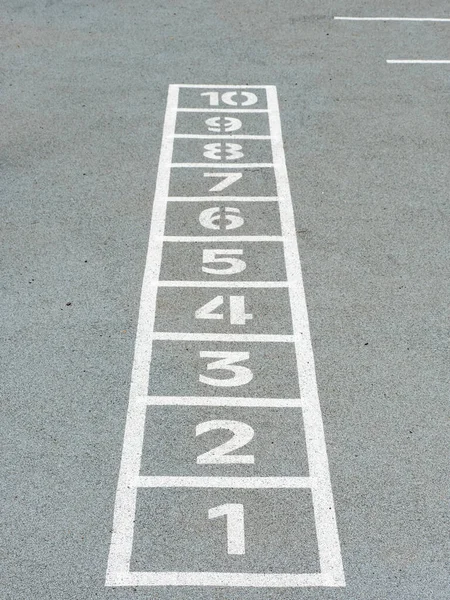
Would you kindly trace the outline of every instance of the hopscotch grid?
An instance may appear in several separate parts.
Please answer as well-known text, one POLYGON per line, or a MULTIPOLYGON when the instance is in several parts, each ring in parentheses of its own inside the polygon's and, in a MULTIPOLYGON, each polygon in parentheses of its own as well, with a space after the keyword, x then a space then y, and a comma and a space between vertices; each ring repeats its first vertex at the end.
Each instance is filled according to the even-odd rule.
MULTIPOLYGON (((179 86, 170 84, 169 90, 153 210, 147 258, 142 290, 129 402, 115 507, 112 537, 105 584, 110 586, 133 585, 212 585, 250 587, 266 587, 341 586, 345 585, 334 511, 320 410, 318 402, 314 367, 293 217, 293 213, 281 136, 281 127, 275 86, 266 86, 269 109, 247 109, 240 112, 268 112, 283 234, 288 282, 162 282, 158 280, 162 257, 162 246, 171 166, 179 86), (302 487, 308 487, 312 490, 321 572, 312 574, 208 573, 197 572, 173 573, 130 572, 130 568, 137 489, 137 483, 156 482, 155 478, 140 477, 139 472, 145 422, 145 413, 151 397, 141 393, 148 384, 156 303, 157 288, 164 285, 178 287, 289 287, 301 394, 310 472, 309 478, 232 478, 248 487, 250 479, 285 481, 286 485, 294 480, 302 487), (304 366, 305 362, 310 368, 305 377, 300 372, 300 365, 304 366), (299 305, 294 307, 294 300, 299 300, 299 305)), ((206 478, 202 478, 174 478, 198 484, 206 478)), ((209 110, 179 109, 188 112, 217 112, 214 108, 209 110)), ((218 112, 239 112, 231 109, 219 109, 218 112)), ((159 482, 168 481, 173 478, 158 478, 159 482)), ((230 478, 208 478, 216 481, 230 478)), ((236 168, 242 165, 222 165, 236 168)))

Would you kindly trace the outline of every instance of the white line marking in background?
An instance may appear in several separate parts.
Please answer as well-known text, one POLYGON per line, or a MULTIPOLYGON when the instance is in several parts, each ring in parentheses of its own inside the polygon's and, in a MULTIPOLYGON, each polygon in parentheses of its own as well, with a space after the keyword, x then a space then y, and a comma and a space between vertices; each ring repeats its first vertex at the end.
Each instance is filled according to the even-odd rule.
POLYGON ((389 64, 450 64, 450 60, 418 60, 414 59, 412 60, 406 59, 408 60, 400 59, 389 59, 385 61, 389 64))
POLYGON ((425 22, 450 22, 450 18, 427 18, 429 17, 421 18, 399 17, 345 17, 335 16, 333 20, 359 21, 402 21, 425 22))
POLYGON ((172 405, 176 406, 180 405, 191 406, 227 406, 266 407, 302 407, 301 399, 275 398, 261 398, 239 397, 224 397, 194 396, 190 397, 182 396, 144 396, 140 400, 149 405, 172 405))

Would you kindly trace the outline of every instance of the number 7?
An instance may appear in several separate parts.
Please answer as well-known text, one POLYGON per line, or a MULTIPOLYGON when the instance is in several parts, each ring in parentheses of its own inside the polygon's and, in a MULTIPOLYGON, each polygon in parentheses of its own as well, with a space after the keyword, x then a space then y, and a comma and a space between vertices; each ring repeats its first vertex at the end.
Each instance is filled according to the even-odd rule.
POLYGON ((213 172, 215 173, 203 173, 204 177, 212 177, 216 178, 218 177, 223 178, 223 180, 208 190, 214 192, 218 192, 223 190, 242 178, 242 172, 223 173, 219 173, 213 172))

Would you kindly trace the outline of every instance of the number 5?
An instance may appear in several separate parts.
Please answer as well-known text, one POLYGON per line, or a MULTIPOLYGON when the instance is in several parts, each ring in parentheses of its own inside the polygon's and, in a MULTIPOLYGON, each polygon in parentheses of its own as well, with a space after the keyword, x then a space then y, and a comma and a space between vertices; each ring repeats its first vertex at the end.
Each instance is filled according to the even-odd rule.
POLYGON ((201 374, 199 376, 199 381, 208 385, 220 387, 234 387, 244 385, 250 382, 253 378, 253 374, 250 368, 240 365, 234 364, 249 359, 249 352, 211 351, 200 351, 200 358, 215 358, 219 359, 207 364, 207 370, 224 370, 229 371, 234 375, 231 377, 218 379, 205 376, 201 374))
POLYGON ((245 270, 246 264, 243 260, 233 257, 227 257, 227 255, 243 255, 243 249, 203 249, 203 263, 228 263, 230 267, 220 268, 222 269, 217 268, 202 266, 202 271, 206 273, 216 274, 220 275, 235 274, 239 273, 245 270))

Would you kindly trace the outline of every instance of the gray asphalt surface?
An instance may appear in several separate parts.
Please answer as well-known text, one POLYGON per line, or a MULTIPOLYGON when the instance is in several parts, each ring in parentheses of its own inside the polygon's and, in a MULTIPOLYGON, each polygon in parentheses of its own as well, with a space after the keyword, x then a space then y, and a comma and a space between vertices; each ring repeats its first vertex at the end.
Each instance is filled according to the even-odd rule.
MULTIPOLYGON (((377 2, 375 7, 345 0, 323 5, 313 2, 224 1, 220 2, 33 2, 5 0, 2 4, 1 219, 2 366, 3 526, 1 597, 7 600, 51 599, 270 600, 446 600, 449 595, 448 547, 449 249, 449 201, 448 197, 450 65, 386 65, 386 58, 450 59, 450 23, 358 23, 333 21, 333 16, 450 16, 444 0, 377 2), (277 85, 288 171, 293 199, 341 546, 347 586, 339 589, 105 588, 104 583, 127 406, 139 302, 168 87, 172 82, 277 85)), ((197 521, 188 507, 201 511, 212 505, 204 492, 143 491, 139 498, 133 567, 154 569, 215 568, 213 549, 196 538, 184 546, 197 521), (172 550, 163 544, 169 525, 160 517, 167 503, 177 510, 186 530, 175 549, 185 562, 176 567, 172 550), (201 550, 194 558, 187 556, 192 543, 201 550)), ((308 490, 302 490, 301 502, 312 533, 303 539, 282 515, 278 520, 251 524, 256 536, 259 527, 285 539, 305 570, 318 568, 308 490)), ((142 470, 162 467, 175 475, 190 448, 153 449, 147 444, 142 470)), ((293 452, 288 443, 295 416, 267 412, 259 418, 276 423, 288 436, 265 462, 268 476, 293 452)), ((174 438, 185 424, 194 428, 197 417, 174 408, 160 407, 146 435, 152 438, 152 427, 169 423, 174 438)), ((164 348, 151 368, 154 385, 162 394, 170 383, 165 362, 177 352, 161 341, 164 348)), ((177 331, 183 326, 169 307, 180 302, 179 290, 166 289, 159 329, 177 331)), ((193 172, 190 182, 171 180, 171 194, 198 194, 201 183, 193 172)), ((278 355, 269 363, 289 387, 289 356, 278 355)), ((294 569, 277 551, 260 563, 262 569, 294 569)), ((251 193, 267 193, 270 182, 255 175, 251 193)), ((307 461, 300 443, 294 470, 301 476, 307 461)), ((162 266, 176 278, 177 257, 166 255, 162 266)), ((272 319, 281 334, 290 326, 285 313, 272 319)), ((271 306, 263 290, 255 292, 255 305, 271 306)), ((275 249, 272 263, 257 252, 268 271, 277 272, 275 249)), ((268 213, 257 228, 279 225, 268 213)), ((173 205, 170 225, 177 236, 177 207, 173 205)), ((194 156, 196 146, 191 142, 179 151, 194 156)), ((216 505, 225 501, 222 490, 216 490, 216 505)), ((287 489, 284 505, 295 503, 287 489)), ((267 386, 277 384, 269 372, 267 386)))

